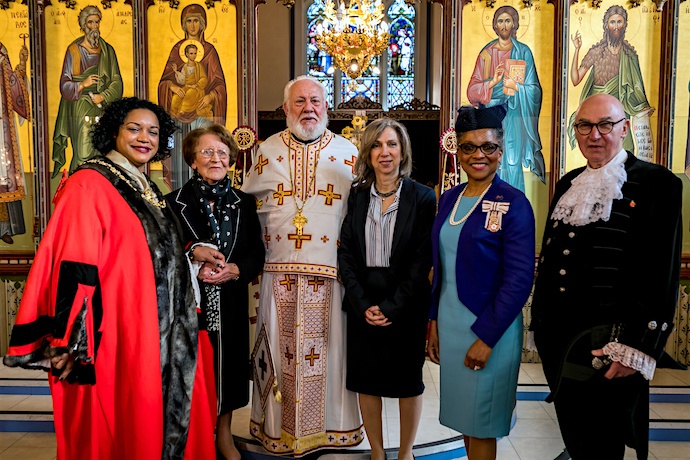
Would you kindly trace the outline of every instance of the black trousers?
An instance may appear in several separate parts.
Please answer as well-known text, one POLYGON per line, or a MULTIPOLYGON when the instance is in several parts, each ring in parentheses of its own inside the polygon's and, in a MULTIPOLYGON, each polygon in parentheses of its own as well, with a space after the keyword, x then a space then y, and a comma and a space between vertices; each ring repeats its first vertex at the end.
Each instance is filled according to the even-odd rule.
MULTIPOLYGON (((604 374, 608 368, 602 370, 587 380, 581 381, 568 378, 560 378, 563 365, 565 351, 568 347, 572 334, 560 334, 554 328, 535 332, 535 341, 542 360, 544 372, 552 392, 558 387, 554 403, 562 436, 567 449, 573 460, 623 460, 626 445, 636 450, 638 460, 647 460, 648 454, 649 408, 649 382, 638 373, 623 378, 605 379, 604 374)), ((582 356, 577 364, 585 366, 591 365, 591 349, 597 347, 584 347, 581 351, 582 356)))
POLYGON ((626 445, 636 450, 638 460, 646 460, 648 455, 649 399, 649 384, 639 373, 628 377, 609 380, 600 375, 587 382, 580 382, 564 379, 554 401, 556 412, 564 442, 573 460, 623 460, 626 445))

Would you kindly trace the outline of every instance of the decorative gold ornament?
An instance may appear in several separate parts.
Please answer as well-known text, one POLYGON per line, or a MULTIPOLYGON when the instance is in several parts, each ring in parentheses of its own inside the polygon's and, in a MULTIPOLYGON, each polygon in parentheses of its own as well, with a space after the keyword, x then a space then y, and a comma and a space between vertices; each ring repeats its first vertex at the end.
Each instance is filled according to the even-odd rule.
POLYGON ((450 128, 444 132, 441 137, 440 142, 441 147, 444 153, 448 155, 457 155, 457 135, 454 128, 450 128))
POLYGON ((133 184, 132 180, 127 177, 116 167, 114 165, 99 158, 94 158, 86 161, 85 163, 91 163, 98 164, 107 168, 124 183, 137 193, 139 193, 142 198, 154 206, 160 209, 164 209, 167 205, 165 200, 161 198, 150 188, 147 189, 142 193, 139 188, 133 184))
POLYGON ((331 56, 336 66, 351 79, 351 86, 356 87, 354 80, 360 77, 370 67, 372 59, 379 55, 387 49, 390 36, 386 22, 382 20, 384 16, 384 6, 381 0, 350 0, 348 8, 343 0, 339 0, 339 7, 336 11, 333 0, 326 0, 324 13, 325 19, 317 25, 316 34, 317 46, 331 56))
POLYGON ((232 133, 233 138, 237 144, 240 151, 247 151, 251 149, 256 144, 257 138, 256 132, 252 128, 248 126, 238 126, 232 133))
POLYGON ((363 133, 368 120, 368 117, 365 115, 354 115, 351 124, 353 126, 348 126, 344 128, 341 132, 341 134, 359 149, 363 133))

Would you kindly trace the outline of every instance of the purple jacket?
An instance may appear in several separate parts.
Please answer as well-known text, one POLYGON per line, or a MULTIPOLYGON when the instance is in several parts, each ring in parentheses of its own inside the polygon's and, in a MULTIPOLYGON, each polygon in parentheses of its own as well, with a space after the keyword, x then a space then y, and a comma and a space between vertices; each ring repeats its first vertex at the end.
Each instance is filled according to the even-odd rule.
MULTIPOLYGON (((501 229, 493 233, 485 228, 487 213, 482 211, 482 204, 477 206, 465 223, 460 234, 456 259, 456 281, 459 300, 478 317, 471 327, 472 331, 490 347, 494 347, 503 334, 515 319, 528 299, 532 287, 535 263, 535 225, 533 211, 525 195, 496 176, 482 201, 509 203, 509 209, 502 217, 501 229)), ((458 196, 467 184, 462 184, 444 192, 439 201, 439 207, 432 231, 433 279, 430 319, 437 319, 439 306, 441 270, 439 248, 440 228, 449 217, 458 196)))

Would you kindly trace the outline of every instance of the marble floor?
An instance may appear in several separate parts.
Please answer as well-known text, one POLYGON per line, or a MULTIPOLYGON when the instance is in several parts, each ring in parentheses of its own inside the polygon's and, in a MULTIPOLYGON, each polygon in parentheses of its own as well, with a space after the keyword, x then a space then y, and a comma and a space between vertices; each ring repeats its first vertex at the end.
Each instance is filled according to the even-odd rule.
MULTIPOLYGON (((0 367, 0 460, 51 460, 55 458, 55 439, 52 430, 52 407, 44 373, 0 367)), ((520 370, 517 409, 517 421, 510 435, 498 441, 498 460, 553 460, 564 449, 552 404, 542 402, 547 390, 540 364, 523 364, 520 370)), ((690 371, 658 370, 652 385, 650 408, 650 460, 690 460, 690 371)), ((456 446, 462 446, 460 434, 438 423, 439 400, 438 393, 439 367, 427 361, 424 370, 425 390, 422 417, 415 444, 415 453, 418 458, 441 459, 464 458, 464 447, 453 449, 454 455, 427 454, 429 447, 435 445, 438 451, 438 441, 453 440, 456 446)), ((395 448, 399 441, 399 415, 396 400, 384 401, 384 425, 385 446, 391 454, 389 458, 395 458, 395 448)), ((251 439, 248 429, 249 407, 237 411, 233 418, 233 433, 240 439, 251 439)), ((369 444, 365 441, 355 451, 365 454, 369 444)), ((629 450, 625 458, 634 459, 633 451, 629 450)))

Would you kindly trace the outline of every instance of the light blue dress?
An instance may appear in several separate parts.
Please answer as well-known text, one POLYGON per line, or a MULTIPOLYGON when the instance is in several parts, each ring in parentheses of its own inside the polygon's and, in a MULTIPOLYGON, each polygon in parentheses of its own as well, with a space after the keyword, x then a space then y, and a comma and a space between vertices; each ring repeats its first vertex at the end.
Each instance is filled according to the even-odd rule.
MULTIPOLYGON (((523 319, 521 312, 509 327, 493 349, 486 367, 478 372, 464 366, 464 359, 469 348, 478 338, 470 328, 477 318, 458 298, 456 280, 456 257, 463 257, 457 253, 459 235, 465 223, 452 227, 447 220, 440 230, 440 254, 442 273, 438 321, 440 357, 440 423, 469 436, 477 438, 496 438, 508 435, 511 427, 511 418, 516 402, 517 378, 521 359, 523 319)), ((478 197, 463 197, 453 220, 459 220, 471 209, 478 197)), ((482 212, 479 208, 473 212, 482 212)))

